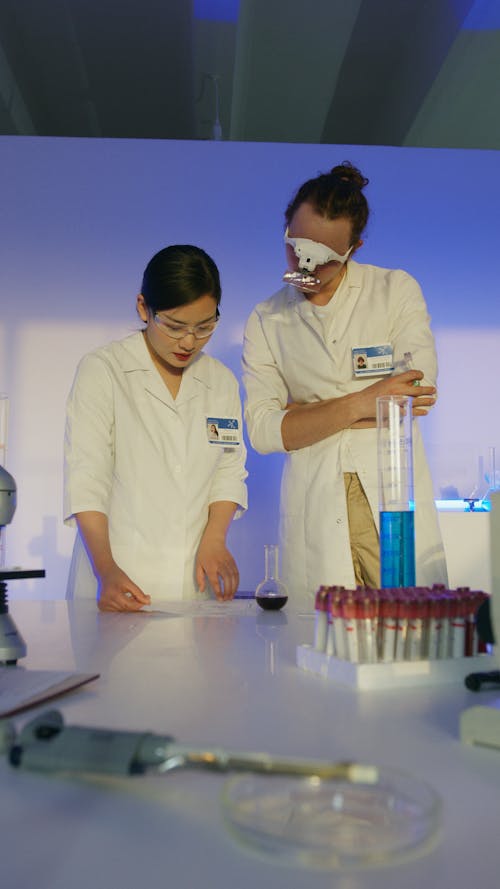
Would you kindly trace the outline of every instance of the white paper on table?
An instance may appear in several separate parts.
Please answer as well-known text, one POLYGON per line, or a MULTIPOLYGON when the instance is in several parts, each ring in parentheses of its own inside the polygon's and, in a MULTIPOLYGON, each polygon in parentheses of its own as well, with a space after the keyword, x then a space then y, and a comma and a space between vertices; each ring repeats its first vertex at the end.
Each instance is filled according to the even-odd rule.
POLYGON ((198 599, 179 601, 160 601, 158 605, 144 606, 140 611, 153 614, 158 613, 192 617, 200 616, 205 617, 225 617, 235 615, 242 616, 255 614, 256 606, 255 599, 240 599, 221 602, 211 599, 198 599))

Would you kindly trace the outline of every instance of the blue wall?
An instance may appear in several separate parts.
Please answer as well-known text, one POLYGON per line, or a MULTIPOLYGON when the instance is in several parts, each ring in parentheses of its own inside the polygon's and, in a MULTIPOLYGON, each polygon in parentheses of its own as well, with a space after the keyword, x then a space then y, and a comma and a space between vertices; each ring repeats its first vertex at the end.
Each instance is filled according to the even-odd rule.
MULTIPOLYGON (((500 442, 500 425, 495 364, 500 344, 498 209, 500 202, 500 153, 494 152, 344 146, 0 137, 1 214, 0 219, 0 390, 10 394, 11 418, 7 464, 19 483, 19 508, 8 534, 8 563, 46 566, 47 581, 26 582, 22 595, 62 596, 72 537, 61 521, 61 480, 64 403, 79 357, 91 348, 136 328, 135 299, 145 264, 157 249, 172 242, 192 242, 204 247, 220 265, 223 286, 222 323, 209 348, 239 375, 243 324, 253 305, 279 287, 284 268, 282 210, 301 181, 347 158, 359 166, 371 181, 366 191, 373 213, 357 260, 406 269, 418 278, 424 289, 437 338, 441 368, 439 401, 432 415, 422 423, 438 495, 442 487, 454 483, 464 495, 476 480, 478 457, 500 442)), ((276 538, 281 457, 249 454, 250 512, 232 527, 231 542, 240 563, 243 588, 252 588, 259 579, 262 544, 276 538)))

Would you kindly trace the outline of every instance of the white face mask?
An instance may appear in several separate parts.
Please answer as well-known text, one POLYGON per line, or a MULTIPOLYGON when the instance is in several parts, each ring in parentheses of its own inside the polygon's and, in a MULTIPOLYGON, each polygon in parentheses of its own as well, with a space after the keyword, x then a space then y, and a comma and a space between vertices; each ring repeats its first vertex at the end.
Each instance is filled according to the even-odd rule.
POLYGON ((334 260, 342 264, 346 262, 353 248, 352 245, 345 254, 341 255, 326 245, 306 238, 289 238, 287 228, 284 238, 285 244, 292 246, 298 261, 299 270, 295 272, 286 271, 282 279, 304 291, 317 292, 320 288, 320 280, 311 274, 316 268, 334 260))

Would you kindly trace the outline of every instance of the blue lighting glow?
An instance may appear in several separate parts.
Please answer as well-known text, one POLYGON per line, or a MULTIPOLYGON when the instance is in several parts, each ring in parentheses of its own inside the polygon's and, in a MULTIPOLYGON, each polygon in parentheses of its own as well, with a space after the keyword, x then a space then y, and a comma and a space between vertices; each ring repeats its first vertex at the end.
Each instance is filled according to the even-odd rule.
POLYGON ((194 17, 198 19, 205 19, 215 21, 220 21, 237 22, 239 13, 239 0, 194 0, 193 5, 194 17))
POLYGON ((477 0, 464 20, 462 27, 463 30, 496 30, 500 29, 500 3, 496 0, 477 0))
POLYGON ((454 499, 450 500, 436 500, 435 503, 438 510, 445 511, 472 512, 487 512, 491 511, 491 503, 487 500, 478 500, 474 502, 474 507, 472 510, 470 501, 461 499, 454 499))

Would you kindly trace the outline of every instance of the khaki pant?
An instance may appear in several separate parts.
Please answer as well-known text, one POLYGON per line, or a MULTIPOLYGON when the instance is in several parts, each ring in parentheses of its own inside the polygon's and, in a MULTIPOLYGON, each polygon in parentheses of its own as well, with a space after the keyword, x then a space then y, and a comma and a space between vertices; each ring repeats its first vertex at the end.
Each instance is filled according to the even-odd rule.
POLYGON ((380 561, 379 536, 367 498, 357 473, 344 473, 344 481, 346 496, 351 551, 356 583, 357 585, 375 588, 380 588, 380 561))

